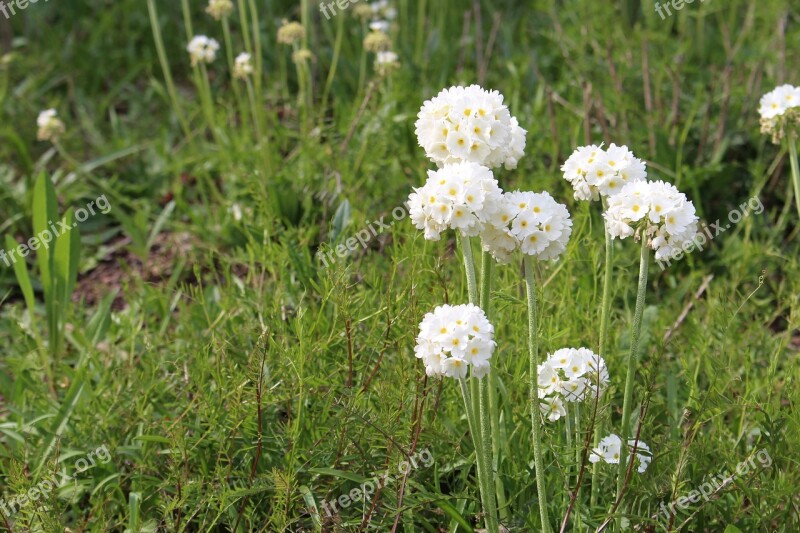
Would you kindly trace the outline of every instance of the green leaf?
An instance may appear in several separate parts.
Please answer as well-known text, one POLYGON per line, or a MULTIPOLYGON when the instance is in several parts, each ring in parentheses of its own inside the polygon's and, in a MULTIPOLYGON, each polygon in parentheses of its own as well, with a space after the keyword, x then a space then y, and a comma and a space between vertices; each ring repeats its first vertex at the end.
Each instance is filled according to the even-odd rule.
POLYGON ((356 483, 363 484, 369 481, 369 479, 350 472, 347 472, 335 469, 325 468, 312 468, 307 470, 310 472, 341 478, 356 482, 356 483))
POLYGON ((459 511, 448 502, 444 500, 440 500, 435 503, 443 511, 454 521, 457 522, 460 527, 464 528, 465 531, 472 532, 474 531, 467 520, 465 519, 459 511))
MULTIPOLYGON (((57 206, 54 186, 47 174, 41 173, 36 180, 34 187, 32 211, 33 211, 33 221, 34 237, 38 239, 44 234, 49 234, 51 243, 56 237, 50 229, 50 222, 57 220, 57 206)), ((51 289, 52 279, 51 275, 52 265, 52 255, 50 249, 50 244, 42 239, 41 244, 37 251, 37 259, 46 303, 51 302, 51 289)))
POLYGON ((342 233, 349 223, 351 218, 351 210, 349 202, 346 198, 342 202, 337 209, 332 221, 332 226, 330 238, 330 242, 332 243, 336 242, 338 238, 342 233))
POLYGON ((737 527, 733 525, 727 525, 724 531, 724 533, 742 533, 742 531, 737 527))
POLYGON ((80 251, 80 235, 74 215, 74 209, 69 209, 64 217, 63 222, 69 229, 60 234, 56 242, 55 251, 53 262, 59 287, 57 315, 63 319, 66 313, 66 308, 77 280, 80 251))
MULTIPOLYGON (((13 262, 13 267, 17 281, 22 292, 31 317, 33 318, 35 301, 34 296, 34 292, 31 283, 26 263, 24 258, 18 258, 13 262)), ((6 250, 10 251, 18 246, 18 243, 8 234, 5 239, 6 245, 6 250)))

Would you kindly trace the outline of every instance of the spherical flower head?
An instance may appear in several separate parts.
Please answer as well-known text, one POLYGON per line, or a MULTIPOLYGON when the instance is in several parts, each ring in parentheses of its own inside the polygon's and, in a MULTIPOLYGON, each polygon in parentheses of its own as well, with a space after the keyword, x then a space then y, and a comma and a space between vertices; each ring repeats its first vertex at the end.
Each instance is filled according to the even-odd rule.
POLYGON ((57 116, 57 111, 54 109, 48 109, 40 112, 37 118, 37 123, 38 129, 37 136, 37 140, 44 141, 56 141, 65 132, 65 125, 57 116))
MULTIPOLYGON (((589 460, 592 464, 601 461, 611 464, 618 464, 622 453, 621 446, 621 438, 613 433, 608 436, 603 438, 599 443, 598 447, 592 449, 589 460)), ((648 467, 652 459, 652 454, 650 448, 644 442, 631 439, 628 442, 629 449, 633 450, 634 444, 636 447, 636 456, 638 463, 637 471, 642 474, 648 467)))
POLYGON ((390 37, 382 31, 371 31, 365 36, 363 44, 366 51, 374 53, 391 50, 392 44, 390 37))
POLYGON ((420 146, 424 148, 427 156, 439 166, 462 161, 471 161, 492 168, 504 166, 508 169, 514 169, 524 153, 526 133, 511 116, 508 109, 503 103, 503 97, 498 91, 488 91, 476 85, 465 87, 458 86, 442 90, 438 95, 424 103, 418 115, 415 128, 420 146))
POLYGON ((301 64, 305 63, 314 59, 314 55, 310 50, 303 48, 304 49, 299 49, 293 52, 292 57, 292 61, 296 64, 301 64))
POLYGON ((408 203, 410 218, 416 228, 424 230, 426 240, 439 240, 441 233, 449 229, 458 231, 465 236, 475 236, 480 234, 491 218, 495 217, 503 198, 502 192, 494 178, 491 170, 475 163, 465 162, 448 165, 438 170, 428 172, 428 179, 423 187, 415 189, 409 197, 408 203))
POLYGON ((199 64, 207 64, 212 62, 216 59, 216 54, 220 47, 219 43, 216 40, 203 35, 196 35, 187 46, 187 50, 190 54, 192 66, 195 66, 199 64))
POLYGON ((379 0, 369 5, 373 17, 382 17, 388 20, 394 20, 397 15, 397 10, 390 4, 388 0, 379 0))
POLYGON ((420 331, 416 341, 415 354, 425 365, 428 376, 443 376, 464 379, 471 369, 471 377, 481 378, 489 372, 490 362, 495 345, 493 338, 493 328, 482 309, 472 304, 456 305, 445 305, 439 306, 425 316, 420 325, 420 331))
POLYGON ((609 198, 608 207, 604 215, 608 231, 612 238, 624 239, 631 236, 648 239, 648 246, 655 251, 655 258, 659 261, 668 260, 689 249, 697 233, 697 217, 693 203, 673 185, 662 181, 639 181, 627 184, 619 193, 609 198))
POLYGON ((627 183, 643 180, 647 175, 645 163, 634 156, 627 146, 618 146, 612 143, 607 150, 601 146, 593 145, 580 147, 575 150, 562 166, 563 177, 573 186, 575 200, 595 201, 601 197, 608 197, 618 193, 627 183))
POLYGON ((235 78, 245 79, 252 75, 253 71, 254 71, 251 59, 251 55, 248 53, 240 53, 235 59, 234 70, 233 74, 235 78))
POLYGON ((375 67, 379 75, 384 76, 399 68, 398 55, 391 51, 381 51, 383 52, 378 52, 376 56, 375 67))
POLYGON ((282 44, 291 45, 295 44, 301 41, 305 38, 305 29, 302 24, 295 21, 290 22, 284 19, 282 26, 278 29, 277 36, 278 43, 282 44))
POLYGON ((786 129, 796 130, 800 128, 800 87, 795 87, 787 84, 780 86, 766 94, 760 99, 759 111, 761 118, 761 131, 771 135, 773 142, 778 143, 782 140, 786 133, 786 129))
POLYGON ((206 12, 216 20, 221 20, 222 18, 227 17, 232 13, 234 6, 231 0, 210 0, 206 10, 206 12))
POLYGON ((555 260, 564 252, 572 231, 572 221, 565 205, 557 203, 548 192, 539 193, 514 191, 504 193, 500 207, 490 219, 485 231, 481 234, 484 250, 490 252, 499 263, 508 263, 513 251, 518 250, 525 254, 544 260, 555 260))

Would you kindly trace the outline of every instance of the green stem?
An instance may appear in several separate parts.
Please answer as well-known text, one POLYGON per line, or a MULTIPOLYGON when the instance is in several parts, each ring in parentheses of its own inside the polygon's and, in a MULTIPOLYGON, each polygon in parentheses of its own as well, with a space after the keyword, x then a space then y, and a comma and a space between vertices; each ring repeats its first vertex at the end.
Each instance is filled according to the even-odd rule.
POLYGON ((190 137, 190 130, 187 121, 179 104, 179 102, 166 55, 156 10, 154 0, 147 0, 148 10, 155 44, 165 82, 172 106, 187 139, 187 141, 190 137))
MULTIPOLYGON (((506 524, 510 518, 507 507, 503 481, 500 475, 500 450, 501 436, 499 418, 498 381, 495 362, 490 368, 487 384, 490 419, 490 431, 492 458, 490 464, 495 483, 495 488, 500 520, 506 524)), ((480 306, 486 315, 490 319, 492 277, 494 260, 489 252, 482 252, 482 274, 480 296, 480 306)))
POLYGON ((542 533, 550 533, 550 524, 548 516, 547 497, 544 475, 544 465, 542 456, 541 417, 539 410, 538 385, 538 318, 533 259, 530 255, 525 255, 524 262, 525 277, 527 292, 528 317, 529 373, 530 378, 529 397, 535 470, 538 497, 539 501, 542 533))
MULTIPOLYGON (((606 360, 608 351, 608 335, 611 300, 611 289, 613 265, 613 240, 604 222, 605 248, 604 281, 601 310, 599 347, 599 356, 606 360)), ((596 505, 599 493, 599 462, 592 465, 590 506, 596 505)), ((594 447, 598 447, 604 425, 601 417, 596 413, 594 421, 594 447)), ((606 207, 606 202, 603 198, 603 211, 606 207)), ((600 409, 598 404, 598 414, 600 409)))
POLYGON ((234 63, 233 48, 230 30, 230 25, 227 16, 222 18, 223 33, 226 50, 226 56, 228 64, 230 76, 233 78, 234 68, 234 63))
POLYGON ((475 451, 479 490, 481 499, 482 507, 486 516, 486 528, 494 533, 498 529, 491 529, 491 524, 487 510, 489 508, 488 499, 487 483, 489 483, 486 474, 486 467, 482 450, 480 434, 480 429, 474 413, 472 409, 472 400, 470 391, 467 385, 466 380, 462 378, 459 381, 468 421, 469 430, 472 438, 475 451))
POLYGON ((184 22, 186 36, 187 42, 191 40, 194 36, 191 19, 191 12, 188 0, 181 0, 182 11, 184 22))
POLYGON ((321 114, 324 114, 327 104, 328 96, 336 73, 344 35, 344 17, 339 17, 337 20, 337 30, 331 64, 326 81, 321 102, 321 114))
POLYGON ((470 238, 457 234, 458 245, 461 247, 467 281, 469 303, 479 305, 479 295, 474 261, 470 238))
POLYGON ((795 133, 790 133, 788 137, 789 151, 791 168, 794 187, 794 193, 798 216, 800 216, 800 166, 798 162, 797 141, 795 133))
POLYGON ((647 285, 649 258, 649 251, 647 245, 647 236, 641 235, 641 241, 639 278, 634 318, 631 329, 630 352, 628 358, 626 381, 624 393, 623 410, 620 432, 622 442, 617 483, 616 499, 620 499, 625 479, 628 455, 627 448, 631 433, 630 423, 632 404, 632 400, 641 331, 641 325, 644 308, 647 285))

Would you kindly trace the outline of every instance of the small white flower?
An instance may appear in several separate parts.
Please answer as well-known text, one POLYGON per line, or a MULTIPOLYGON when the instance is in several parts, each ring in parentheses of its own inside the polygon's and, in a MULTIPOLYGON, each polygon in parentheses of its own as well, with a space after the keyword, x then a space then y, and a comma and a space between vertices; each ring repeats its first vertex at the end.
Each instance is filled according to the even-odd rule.
POLYGON ((423 187, 415 189, 409 197, 408 204, 411 221, 417 228, 425 231, 425 238, 429 240, 439 240, 440 234, 448 229, 458 230, 463 236, 474 236, 480 234, 487 222, 499 208, 502 201, 502 193, 490 169, 474 163, 467 162, 448 165, 438 170, 428 172, 428 180, 423 187))
POLYGON ((37 134, 37 140, 44 141, 55 141, 65 132, 65 125, 57 116, 57 111, 54 109, 48 109, 39 113, 37 120, 38 131, 37 134))
POLYGON ((233 74, 235 78, 244 79, 249 77, 253 72, 253 67, 250 53, 240 53, 235 59, 234 72, 233 74))
POLYGON ((668 260, 680 253, 694 239, 697 232, 697 218, 693 203, 689 200, 672 185, 661 181, 639 181, 629 183, 616 195, 609 197, 608 208, 604 214, 610 236, 622 239, 635 235, 639 229, 638 238, 647 238, 649 247, 655 251, 655 258, 659 261, 668 260))
POLYGON ((562 166, 563 176, 573 187, 575 199, 588 201, 597 200, 602 196, 607 197, 615 195, 628 183, 645 179, 647 174, 645 163, 634 156, 627 146, 618 146, 612 143, 607 150, 597 145, 578 147, 562 166))
POLYGON ((548 398, 544 398, 540 403, 540 409, 543 415, 551 422, 556 421, 563 416, 566 416, 566 411, 560 397, 550 397, 548 398))
MULTIPOLYGON (((619 464, 621 453, 621 438, 615 434, 611 434, 600 441, 598 446, 592 450, 588 460, 592 463, 596 463, 602 460, 609 464, 619 464)), ((637 471, 642 474, 648 467, 652 459, 652 454, 648 445, 641 441, 636 442, 635 438, 628 441, 629 450, 632 450, 634 445, 636 446, 636 457, 638 461, 637 471)))
POLYGON ((524 152, 526 133, 511 116, 503 101, 503 97, 498 91, 488 91, 476 85, 465 87, 458 86, 442 90, 438 95, 423 104, 415 124, 415 130, 419 143, 425 150, 427 156, 439 166, 457 162, 470 161, 492 168, 503 166, 508 169, 515 169, 524 152))
POLYGON ((219 20, 230 15, 234 8, 233 4, 231 0, 210 0, 206 12, 215 19, 219 20))
POLYGON ((454 306, 444 305, 438 307, 426 315, 420 325, 420 331, 416 341, 415 355, 424 362, 427 375, 465 378, 471 366, 473 377, 481 378, 489 372, 490 362, 495 345, 493 338, 493 327, 480 308, 472 304, 454 306))
POLYGON ((214 61, 216 57, 216 54, 220 47, 219 43, 213 39, 203 35, 196 35, 187 46, 187 50, 190 54, 192 65, 195 66, 201 63, 210 63, 214 61))
POLYGON ((494 256, 501 263, 509 262, 512 251, 519 250, 524 254, 536 256, 539 260, 557 259, 565 249, 572 231, 572 222, 568 211, 564 205, 556 202, 548 192, 539 193, 515 191, 503 194, 502 201, 499 209, 495 209, 482 236, 483 248, 494 256))
POLYGON ((398 55, 394 52, 390 51, 378 51, 376 54, 375 66, 376 70, 379 74, 384 75, 399 67, 398 55))

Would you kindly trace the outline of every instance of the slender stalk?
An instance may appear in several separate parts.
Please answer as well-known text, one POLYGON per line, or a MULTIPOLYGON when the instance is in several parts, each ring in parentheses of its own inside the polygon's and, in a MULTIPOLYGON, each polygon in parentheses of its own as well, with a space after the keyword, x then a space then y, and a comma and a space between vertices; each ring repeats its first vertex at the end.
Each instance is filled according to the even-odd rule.
POLYGON ((332 60, 326 81, 321 102, 321 114, 324 114, 324 111, 327 105, 328 96, 336 73, 344 35, 344 17, 338 17, 337 22, 337 27, 332 60))
POLYGON ((630 437, 630 421, 632 405, 632 398, 640 340, 642 318, 644 309, 648 273, 649 253, 647 246, 647 237, 643 235, 641 241, 639 279, 634 318, 631 330, 630 352, 628 358, 626 381, 624 395, 622 420, 620 429, 622 442, 617 484, 616 501, 620 498, 624 483, 628 457, 627 444, 630 437))
POLYGON ((181 4, 185 30, 187 41, 191 40, 194 35, 192 25, 191 16, 191 12, 188 0, 181 0, 181 4))
POLYGON ((525 254, 524 261, 525 278, 527 291, 528 317, 529 372, 530 379, 529 397, 535 470, 537 489, 540 511, 542 533, 550 533, 550 524, 548 516, 547 497, 544 475, 544 465, 542 455, 541 422, 538 393, 538 315, 533 260, 531 256, 525 254))
POLYGON ((156 10, 154 0, 147 0, 147 3, 151 26, 159 60, 167 89, 173 109, 183 130, 184 134, 188 140, 190 137, 190 131, 188 123, 179 102, 166 55, 156 10))
MULTIPOLYGON (((500 520, 504 523, 508 522, 510 518, 508 512, 503 482, 499 472, 500 458, 500 446, 501 438, 499 422, 498 384, 495 365, 492 364, 485 384, 488 391, 488 401, 490 421, 490 433, 484 435, 484 442, 491 438, 491 472, 494 478, 499 515, 500 520)), ((494 260, 489 252, 482 252, 482 272, 480 296, 480 307, 490 320, 491 295, 492 279, 494 260)))
POLYGON ((478 305, 479 303, 479 297, 476 273, 471 243, 471 239, 457 234, 457 238, 458 244, 461 248, 467 280, 468 294, 469 302, 478 305))
POLYGON ((793 132, 788 135, 788 145, 792 175, 794 187, 794 193, 798 216, 800 216, 800 165, 798 165, 797 138, 793 132))
POLYGON ((230 30, 230 25, 227 16, 222 18, 223 33, 226 51, 226 57, 228 64, 229 70, 229 74, 233 79, 234 67, 234 63, 233 48, 230 30))
MULTIPOLYGON (((467 385, 466 380, 462 378, 459 381, 468 421, 469 428, 475 450, 479 489, 482 506, 484 512, 486 529, 491 533, 498 533, 498 529, 496 519, 492 521, 489 509, 493 507, 490 503, 490 491, 491 481, 487 475, 487 466, 485 462, 485 457, 481 440, 480 429, 474 412, 472 408, 473 401, 470 389, 467 385)), ((474 378, 470 381, 476 381, 474 378)))
MULTIPOLYGON (((599 356, 604 359, 607 359, 608 347, 608 334, 611 300, 611 289, 613 265, 613 240, 604 222, 605 248, 604 280, 601 310, 600 330, 599 345, 599 356)), ((599 493, 599 463, 592 464, 591 485, 591 490, 590 503, 592 507, 596 504, 599 493)), ((601 436, 603 427, 602 419, 595 414, 594 425, 594 446, 598 447, 601 436)), ((603 198, 602 203, 604 212, 606 207, 606 202, 603 198)))

